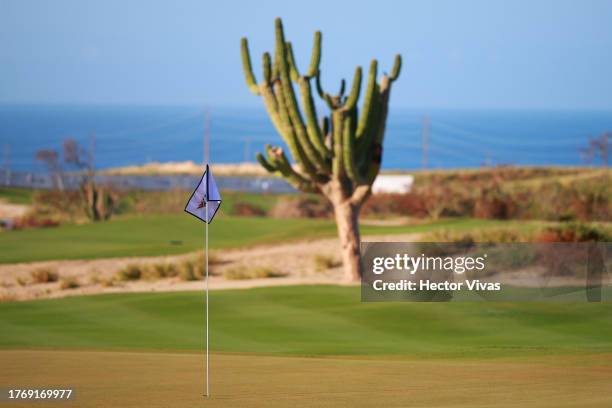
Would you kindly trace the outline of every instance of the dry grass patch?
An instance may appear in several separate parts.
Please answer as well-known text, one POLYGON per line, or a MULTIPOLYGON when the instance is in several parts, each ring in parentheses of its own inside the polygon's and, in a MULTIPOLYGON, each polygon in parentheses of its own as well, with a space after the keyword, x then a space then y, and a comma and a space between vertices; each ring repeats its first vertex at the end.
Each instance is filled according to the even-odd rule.
POLYGON ((316 271, 324 271, 338 267, 341 265, 341 262, 333 256, 321 255, 317 255, 314 259, 314 263, 316 271))
POLYGON ((59 280, 59 286, 61 290, 74 289, 80 287, 80 285, 78 281, 75 277, 65 277, 59 280))
POLYGON ((225 279, 230 280, 245 280, 252 279, 275 278, 283 277, 287 276, 287 273, 278 270, 274 268, 262 266, 263 267, 250 267, 242 265, 239 265, 234 267, 226 269, 224 272, 225 279))
POLYGON ((41 267, 31 272, 30 276, 33 283, 44 283, 57 282, 59 278, 58 272, 54 268, 46 267, 41 267))
POLYGON ((142 265, 136 264, 129 264, 117 272, 117 279, 121 281, 131 281, 140 280, 143 276, 143 271, 146 269, 142 265))

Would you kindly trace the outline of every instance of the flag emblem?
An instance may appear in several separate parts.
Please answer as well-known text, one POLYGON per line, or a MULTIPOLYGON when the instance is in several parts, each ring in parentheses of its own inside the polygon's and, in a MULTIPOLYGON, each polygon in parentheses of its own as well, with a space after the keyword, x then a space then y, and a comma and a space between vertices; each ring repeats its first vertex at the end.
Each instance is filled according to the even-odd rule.
POLYGON ((211 222, 219 208, 222 200, 216 182, 208 165, 198 185, 192 194, 184 210, 202 221, 209 223, 211 222), (208 215, 206 212, 206 203, 208 203, 208 215))

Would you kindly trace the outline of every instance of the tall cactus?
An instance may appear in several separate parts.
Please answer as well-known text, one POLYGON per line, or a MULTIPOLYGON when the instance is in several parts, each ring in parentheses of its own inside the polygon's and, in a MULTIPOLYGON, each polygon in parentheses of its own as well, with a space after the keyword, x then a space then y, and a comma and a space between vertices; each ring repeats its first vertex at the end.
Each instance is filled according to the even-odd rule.
POLYGON ((262 96, 264 104, 274 126, 286 144, 295 165, 292 165, 282 148, 266 145, 264 155, 257 153, 257 160, 267 171, 279 174, 300 191, 319 193, 326 197, 333 205, 342 251, 346 280, 358 280, 362 273, 360 259, 358 217, 360 209, 371 193, 371 187, 380 170, 382 155, 382 148, 392 83, 397 79, 401 66, 401 56, 397 54, 390 74, 384 74, 378 83, 377 61, 373 59, 370 65, 364 99, 361 109, 357 107, 361 89, 362 67, 356 67, 350 92, 345 96, 345 83, 342 79, 339 94, 328 94, 322 87, 320 68, 322 35, 318 30, 314 35, 314 44, 308 69, 304 74, 299 72, 291 44, 285 38, 281 18, 275 20, 276 41, 273 59, 267 51, 262 57, 263 77, 258 83, 252 67, 247 38, 241 38, 242 63, 248 88, 256 95, 262 96), (313 82, 317 94, 329 108, 330 114, 319 120, 313 96, 313 82))

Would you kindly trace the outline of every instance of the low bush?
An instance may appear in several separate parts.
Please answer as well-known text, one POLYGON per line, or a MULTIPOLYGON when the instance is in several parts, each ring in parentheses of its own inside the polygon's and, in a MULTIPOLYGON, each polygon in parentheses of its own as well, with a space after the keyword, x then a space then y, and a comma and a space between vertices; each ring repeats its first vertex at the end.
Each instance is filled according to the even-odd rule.
POLYGON ((224 271, 224 275, 225 279, 230 280, 244 280, 251 279, 274 278, 282 277, 287 276, 287 274, 270 267, 258 267, 238 266, 234 266, 236 267, 229 268, 224 271))
POLYGON ((179 272, 179 269, 175 263, 169 262, 161 262, 150 265, 146 270, 145 274, 145 278, 150 279, 154 279, 174 277, 178 276, 179 272))
POLYGON ((437 230, 426 235, 420 240, 424 242, 449 243, 457 243, 469 245, 475 243, 509 243, 532 242, 534 238, 534 234, 529 231, 522 231, 506 228, 500 228, 498 229, 492 229, 476 230, 467 232, 448 230, 447 229, 437 230))
POLYGON ((592 225, 582 223, 570 222, 557 226, 547 228, 536 237, 537 242, 608 242, 612 241, 612 233, 608 230, 592 225))
POLYGON ((72 289, 78 288, 80 285, 78 281, 75 277, 63 277, 59 282, 59 286, 61 290, 72 289))
POLYGON ((610 172, 595 171, 588 169, 539 169, 500 167, 499 168, 448 172, 433 172, 425 175, 417 174, 412 190, 405 194, 375 194, 364 205, 362 214, 372 216, 394 215, 433 218, 458 216, 491 219, 536 219, 556 221, 610 221, 612 217, 612 189, 610 189, 610 172))
POLYGON ((37 283, 47 283, 54 282, 58 281, 58 274, 56 270, 52 268, 46 267, 36 269, 31 272, 31 276, 32 282, 37 283))
POLYGON ((184 261, 180 264, 178 277, 182 280, 188 281, 201 280, 204 276, 205 272, 203 263, 198 261, 198 259, 189 259, 184 261))
POLYGON ((258 206, 251 203, 245 202, 236 202, 233 207, 232 214, 240 216, 266 216, 266 210, 258 206))
POLYGON ((60 225, 60 221, 56 219, 51 218, 49 215, 45 214, 29 213, 15 220, 11 227, 12 229, 21 230, 25 229, 42 228, 46 228, 55 227, 60 225))
POLYGON ((271 210, 270 215, 276 218, 330 218, 333 214, 333 209, 327 200, 322 197, 314 196, 308 196, 304 197, 282 197, 271 210))
POLYGON ((117 272, 117 279, 121 281, 129 281, 140 280, 143 276, 146 268, 139 264, 128 264, 117 272))
POLYGON ((341 262, 332 256, 320 255, 316 255, 314 259, 315 269, 319 271, 323 271, 341 266, 341 262))

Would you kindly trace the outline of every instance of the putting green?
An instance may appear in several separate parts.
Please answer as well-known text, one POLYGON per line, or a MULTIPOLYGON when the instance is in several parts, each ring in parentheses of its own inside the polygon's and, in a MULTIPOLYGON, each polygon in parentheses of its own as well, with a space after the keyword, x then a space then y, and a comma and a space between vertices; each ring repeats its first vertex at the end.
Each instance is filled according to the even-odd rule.
MULTIPOLYGON (((13 388, 42 386, 73 387, 76 396, 71 402, 41 403, 45 406, 182 408, 198 406, 217 407, 296 407, 300 406, 333 407, 445 407, 462 408, 485 407, 512 408, 519 407, 582 408, 612 406, 612 395, 609 390, 612 373, 612 354, 509 359, 434 361, 386 358, 312 358, 241 355, 212 355, 212 396, 208 401, 203 398, 203 360, 200 354, 69 351, 0 351, 0 384, 13 388)), ((38 404, 3 403, 4 407, 30 407, 38 404)))

